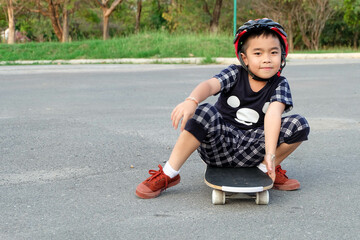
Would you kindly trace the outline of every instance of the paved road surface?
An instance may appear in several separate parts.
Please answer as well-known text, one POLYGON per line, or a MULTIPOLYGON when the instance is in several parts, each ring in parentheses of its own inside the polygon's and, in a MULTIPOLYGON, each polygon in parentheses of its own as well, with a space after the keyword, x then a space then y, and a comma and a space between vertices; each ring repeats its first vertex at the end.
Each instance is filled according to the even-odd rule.
POLYGON ((166 191, 158 199, 146 200, 138 199, 134 194, 135 186, 147 177, 149 169, 157 169, 157 165, 166 160, 179 133, 171 129, 170 114, 173 107, 185 98, 199 81, 204 80, 219 72, 225 65, 63 65, 39 66, 0 66, 0 210, 0 239, 358 239, 360 232, 360 188, 359 183, 360 137, 360 60, 296 60, 290 62, 284 71, 290 82, 295 104, 291 113, 299 113, 307 117, 311 125, 310 140, 302 145, 283 165, 289 175, 301 181, 302 189, 298 191, 286 192, 271 190, 269 206, 258 206, 252 201, 231 200, 225 206, 212 206, 211 201, 211 190, 203 182, 204 165, 195 152, 181 170, 182 183, 166 191))

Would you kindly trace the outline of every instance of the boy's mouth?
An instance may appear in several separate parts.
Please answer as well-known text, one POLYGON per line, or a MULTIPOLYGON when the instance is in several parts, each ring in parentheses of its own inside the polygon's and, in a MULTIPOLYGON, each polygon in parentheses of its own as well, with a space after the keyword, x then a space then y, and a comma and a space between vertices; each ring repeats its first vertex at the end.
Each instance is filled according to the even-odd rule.
POLYGON ((259 69, 266 70, 272 70, 274 68, 270 67, 262 67, 259 69))

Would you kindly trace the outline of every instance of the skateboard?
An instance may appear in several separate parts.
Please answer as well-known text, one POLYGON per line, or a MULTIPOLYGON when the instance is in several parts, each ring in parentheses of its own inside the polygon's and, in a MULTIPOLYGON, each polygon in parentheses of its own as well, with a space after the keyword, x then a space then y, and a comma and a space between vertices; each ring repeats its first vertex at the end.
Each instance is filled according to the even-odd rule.
POLYGON ((223 168, 210 166, 208 165, 205 172, 205 176, 204 181, 209 187, 213 188, 212 195, 212 203, 215 205, 221 205, 225 204, 226 198, 243 198, 241 199, 255 198, 256 204, 261 205, 267 205, 269 202, 269 194, 268 190, 272 188, 273 182, 271 178, 266 174, 256 167, 244 168, 223 168))

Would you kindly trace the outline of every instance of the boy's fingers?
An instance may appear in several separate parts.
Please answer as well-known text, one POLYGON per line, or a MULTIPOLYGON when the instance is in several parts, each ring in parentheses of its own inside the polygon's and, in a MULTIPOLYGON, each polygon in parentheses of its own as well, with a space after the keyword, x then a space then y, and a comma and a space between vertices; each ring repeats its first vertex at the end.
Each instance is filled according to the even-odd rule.
POLYGON ((176 118, 175 117, 175 109, 171 115, 171 119, 173 126, 174 126, 176 118))
POLYGON ((181 123, 181 131, 183 131, 185 127, 187 120, 188 122, 189 117, 188 116, 184 116, 181 123))
POLYGON ((171 114, 171 120, 173 121, 175 118, 175 116, 177 112, 177 108, 178 107, 174 108, 171 114))
POLYGON ((272 165, 274 164, 270 163, 267 163, 268 172, 269 176, 272 180, 274 183, 275 179, 276 175, 275 176, 275 171, 272 165))
POLYGON ((193 113, 193 111, 189 106, 184 103, 182 103, 175 107, 171 114, 171 119, 174 129, 177 129, 180 124, 180 130, 183 131, 188 120, 192 117, 193 113), (181 125, 180 123, 181 120, 181 125))
POLYGON ((264 162, 266 163, 266 165, 268 172, 271 172, 271 165, 268 161, 264 162))
POLYGON ((276 176, 274 171, 273 170, 270 174, 272 175, 270 176, 273 182, 275 182, 275 180, 276 176))
POLYGON ((184 116, 183 115, 182 113, 178 113, 174 116, 173 125, 175 129, 177 129, 180 121, 182 120, 180 119, 184 116))
POLYGON ((174 118, 173 123, 173 124, 174 129, 177 129, 179 121, 179 120, 176 119, 178 118, 174 118))

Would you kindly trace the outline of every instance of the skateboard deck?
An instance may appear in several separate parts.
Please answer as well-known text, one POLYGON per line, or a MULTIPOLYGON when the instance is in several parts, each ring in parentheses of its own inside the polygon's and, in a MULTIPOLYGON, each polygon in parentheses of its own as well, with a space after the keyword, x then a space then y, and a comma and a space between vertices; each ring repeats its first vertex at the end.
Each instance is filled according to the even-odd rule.
POLYGON ((218 204, 225 204, 226 198, 255 198, 256 204, 268 204, 269 200, 269 195, 268 190, 272 188, 273 182, 269 176, 265 173, 264 173, 256 167, 246 168, 222 168, 210 166, 208 165, 205 172, 205 182, 209 187, 213 188, 212 197, 212 203, 217 205, 218 204))

